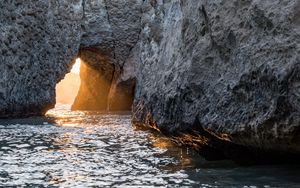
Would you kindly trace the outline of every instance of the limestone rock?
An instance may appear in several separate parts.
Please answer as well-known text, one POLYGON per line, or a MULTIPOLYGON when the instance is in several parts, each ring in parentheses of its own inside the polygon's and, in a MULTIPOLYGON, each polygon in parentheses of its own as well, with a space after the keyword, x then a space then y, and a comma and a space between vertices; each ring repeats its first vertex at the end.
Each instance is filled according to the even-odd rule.
POLYGON ((134 91, 134 122, 156 128, 165 133, 178 138, 174 141, 184 144, 195 145, 204 150, 206 154, 212 153, 222 158, 237 152, 246 154, 256 151, 264 151, 270 156, 274 154, 288 153, 299 157, 300 153, 300 23, 300 2, 296 0, 219 0, 215 1, 201 0, 165 0, 131 0, 127 1, 111 0, 45 0, 27 1, 12 0, 0 5, 0 117, 42 115, 55 104, 55 86, 69 70, 76 57, 80 56, 85 62, 82 75, 83 85, 77 99, 76 105, 86 98, 91 98, 97 109, 112 109, 116 110, 128 108, 134 91), (89 95, 83 92, 90 90, 89 95))
MULTIPOLYGON (((119 83, 122 79, 117 75, 127 74, 122 72, 126 62, 139 39, 141 12, 141 6, 142 2, 138 0, 122 1, 114 0, 110 1, 102 0, 54 0, 46 1, 42 0, 30 1, 25 1, 13 0, 1 4, 0 19, 0 75, 0 117, 28 116, 33 115, 42 115, 55 105, 55 86, 71 68, 71 66, 78 55, 79 49, 83 49, 81 54, 85 53, 89 54, 89 48, 92 52, 95 50, 99 51, 107 60, 109 66, 114 65, 113 83, 119 83)), ((132 89, 132 80, 130 79, 127 83, 121 84, 120 88, 110 84, 109 89, 121 91, 125 90, 132 89)), ((87 64, 91 63, 91 68, 95 63, 103 66, 103 62, 96 62, 88 61, 87 64)), ((86 82, 92 79, 88 78, 82 81, 86 82)), ((107 94, 100 94, 100 98, 107 94)), ((77 98, 79 101, 80 95, 77 98)))

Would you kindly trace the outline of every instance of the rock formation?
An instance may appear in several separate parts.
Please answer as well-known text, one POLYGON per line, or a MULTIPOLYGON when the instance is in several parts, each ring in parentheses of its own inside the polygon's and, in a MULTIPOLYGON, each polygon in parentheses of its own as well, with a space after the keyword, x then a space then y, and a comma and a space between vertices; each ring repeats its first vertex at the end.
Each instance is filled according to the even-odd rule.
POLYGON ((80 42, 80 21, 83 15, 83 10, 77 7, 81 6, 81 1, 56 1, 52 0, 48 1, 39 0, 35 1, 23 1, 13 0, 0 4, 0 63, 0 117, 28 116, 29 115, 42 115, 49 109, 55 105, 55 87, 57 82, 63 78, 65 73, 69 70, 73 60, 78 50, 80 42))
POLYGON ((239 158, 238 152, 253 158, 264 156, 267 158, 275 154, 298 158, 300 154, 300 58, 300 2, 296 0, 234 0, 230 1, 186 0, 163 1, 159 0, 131 0, 127 1, 111 0, 84 0, 34 1, 24 2, 13 0, 0 5, 0 61, 0 117, 26 116, 43 114, 55 104, 55 85, 69 70, 74 59, 78 56, 83 59, 82 88, 72 109, 81 109, 78 104, 91 98, 97 109, 120 110, 129 109, 134 96, 133 122, 137 125, 151 127, 174 137, 177 142, 195 147, 209 158, 239 158), (107 83, 99 87, 98 83, 107 83), (263 152, 257 156, 253 154, 263 152))
MULTIPOLYGON (((74 110, 130 110, 133 101, 135 81, 135 62, 136 52, 135 47, 139 39, 141 12, 141 6, 142 2, 138 0, 125 1, 113 0, 108 1, 104 0, 86 0, 84 3, 84 16, 82 26, 82 30, 81 47, 79 57, 84 60, 85 64, 89 65, 91 71, 84 71, 85 73, 81 74, 82 84, 80 91, 72 108, 74 110), (101 82, 97 77, 103 77, 101 82)), ((87 66, 83 65, 84 70, 87 66)))
MULTIPOLYGON (((111 109, 131 109, 127 105, 114 97, 120 94, 115 91, 133 92, 135 81, 135 72, 131 72, 129 76, 121 76, 128 74, 128 70, 134 70, 134 68, 122 68, 127 67, 134 66, 134 63, 129 61, 135 52, 133 50, 139 38, 141 11, 141 1, 137 0, 125 1, 121 2, 117 0, 106 1, 102 0, 55 0, 45 1, 41 0, 33 1, 23 1, 13 0, 5 3, 1 3, 0 22, 0 30, 1 34, 0 41, 1 64, 0 65, 0 117, 12 117, 36 115, 42 115, 55 105, 55 86, 63 78, 66 73, 70 71, 72 65, 80 50, 83 57, 91 51, 99 51, 106 59, 107 67, 114 66, 112 83, 119 84, 110 86, 111 90, 105 100, 111 99, 111 109)), ((133 100, 132 94, 129 98, 125 95, 124 96, 131 104, 133 100)), ((103 62, 96 62, 86 61, 92 65, 96 63, 103 65, 103 62)), ((97 96, 100 99, 105 94, 97 96)), ((79 94, 77 101, 81 99, 79 94)))
POLYGON ((255 160, 255 154, 264 151, 266 160, 274 153, 286 152, 293 156, 300 154, 300 64, 300 1, 294 0, 272 1, 274 0, 214 1, 197 0, 183 1, 150 1, 144 4, 143 9, 141 40, 141 54, 137 80, 137 85, 134 109, 134 122, 156 128, 167 134, 178 136, 176 141, 219 154, 220 158, 233 157, 238 152, 255 160), (241 152, 240 146, 246 146, 245 153, 241 152))
POLYGON ((79 91, 77 96, 72 106, 72 110, 95 110, 93 111, 102 110, 106 110, 108 105, 108 97, 114 74, 114 65, 108 62, 107 58, 98 51, 93 51, 90 49, 86 51, 82 49, 80 55, 82 61, 81 66, 80 73, 81 83, 79 91))

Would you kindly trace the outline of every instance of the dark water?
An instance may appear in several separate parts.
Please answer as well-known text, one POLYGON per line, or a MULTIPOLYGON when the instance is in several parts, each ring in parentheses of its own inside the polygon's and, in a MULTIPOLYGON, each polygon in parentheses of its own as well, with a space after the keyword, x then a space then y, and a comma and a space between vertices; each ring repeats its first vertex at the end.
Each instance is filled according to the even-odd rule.
POLYGON ((0 120, 0 187, 14 186, 19 187, 147 187, 238 187, 246 188, 263 187, 300 187, 300 166, 274 166, 240 167, 226 161, 218 162, 208 162, 204 160, 195 153, 185 148, 176 147, 165 138, 150 132, 134 130, 130 123, 130 116, 126 114, 115 115, 111 114, 90 114, 82 112, 70 112, 61 107, 50 112, 48 120, 39 118, 18 120, 0 120))

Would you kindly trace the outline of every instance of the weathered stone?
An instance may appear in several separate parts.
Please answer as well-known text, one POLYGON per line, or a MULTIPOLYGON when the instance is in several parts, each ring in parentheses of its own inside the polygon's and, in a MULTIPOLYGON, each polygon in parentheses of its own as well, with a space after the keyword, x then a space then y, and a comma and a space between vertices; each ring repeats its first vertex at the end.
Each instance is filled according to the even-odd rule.
MULTIPOLYGON (((141 11, 141 1, 137 0, 124 1, 86 0, 56 0, 44 1, 40 0, 23 2, 18 0, 13 0, 1 3, 0 22, 0 49, 1 57, 0 72, 1 76, 0 81, 0 117, 26 116, 33 115, 41 115, 51 108, 55 106, 55 86, 64 76, 70 69, 75 59, 80 48, 84 49, 82 53, 88 52, 88 49, 96 49, 100 54, 106 58, 109 63, 114 65, 116 70, 120 70, 119 74, 121 77, 124 64, 129 57, 139 38, 141 11)), ((109 87, 122 92, 132 88, 132 82, 130 79, 129 82, 121 85, 121 87, 115 86, 109 87), (127 84, 129 88, 123 86, 127 84)), ((113 75, 115 80, 111 83, 127 82, 116 75, 113 75)), ((86 77, 82 77, 87 81, 82 80, 84 84, 90 79, 86 77)), ((100 98, 105 94, 97 96, 100 98)), ((89 60, 87 63, 94 62, 89 60)), ((79 100, 81 94, 77 98, 79 100)))
POLYGON ((116 0, 74 0, 44 1, 40 0, 25 2, 13 0, 0 4, 0 75, 0 117, 25 116, 42 114, 55 104, 55 85, 68 71, 80 48, 80 55, 85 62, 82 75, 82 90, 90 93, 79 93, 77 103, 85 97, 94 99, 93 104, 97 104, 97 108, 118 110, 128 108, 135 87, 134 122, 156 128, 166 134, 172 135, 179 143, 191 145, 210 153, 225 157, 239 158, 237 152, 254 158, 261 155, 253 155, 256 151, 265 153, 267 158, 275 153, 277 157, 286 154, 299 157, 300 153, 300 73, 300 2, 296 0, 220 0, 216 1, 198 0, 183 1, 141 0, 122 1, 116 0), (104 86, 96 85, 108 81, 104 86), (137 78, 137 87, 133 86, 137 78), (95 90, 98 94, 92 95, 95 90))
MULTIPOLYGON (((88 49, 96 49, 102 56, 106 56, 106 63, 114 65, 113 80, 107 83, 110 83, 109 94, 101 87, 100 83, 96 83, 97 79, 90 80, 91 73, 86 74, 86 76, 82 76, 82 84, 81 89, 77 97, 72 109, 77 110, 83 110, 79 106, 85 106, 84 110, 95 110, 96 108, 90 108, 92 102, 91 97, 96 101, 102 100, 105 101, 102 105, 108 105, 104 107, 100 105, 98 109, 102 109, 114 111, 119 110, 130 110, 133 101, 135 81, 135 74, 134 67, 135 62, 133 58, 137 58, 138 51, 135 47, 139 39, 140 30, 141 8, 142 2, 138 0, 124 1, 114 0, 110 1, 102 0, 89 0, 85 2, 85 15, 83 21, 83 31, 82 35, 81 46, 84 50, 80 51, 81 56, 91 56, 88 49), (90 98, 90 102, 84 104, 86 102, 86 95, 91 95, 88 93, 93 93, 90 98), (89 89, 84 89, 86 83, 90 83, 89 89), (101 91, 105 92, 103 95, 101 91), (79 103, 83 105, 78 106, 79 103)), ((101 65, 105 71, 105 63, 91 60, 93 61, 84 61, 88 64, 92 63, 101 65)), ((101 74, 106 74, 104 70, 101 74)), ((95 71, 91 71, 98 75, 95 71)), ((94 104, 100 104, 99 102, 94 104)))
POLYGON ((110 63, 106 56, 102 55, 100 51, 91 49, 81 49, 79 55, 81 59, 81 64, 80 73, 81 83, 78 94, 72 106, 72 110, 107 110, 108 102, 108 96, 111 86, 113 80, 114 72, 114 65, 110 63))
MULTIPOLYGON (((265 151, 278 151, 300 155, 300 141, 299 137, 300 125, 299 90, 300 76, 300 24, 297 16, 300 12, 300 2, 295 0, 272 1, 274 0, 218 1, 209 1, 201 0, 177 1, 145 1, 143 8, 141 47, 141 60, 138 71, 134 113, 134 121, 140 123, 155 127, 166 133, 171 135, 200 130, 200 134, 208 134, 221 143, 227 142, 265 151)), ((215 144, 208 144, 212 149, 215 144)))
POLYGON ((81 1, 72 1, 68 0, 62 1, 46 1, 42 0, 28 1, 11 0, 0 4, 0 63, 0 117, 28 116, 29 115, 42 115, 55 104, 55 88, 56 84, 70 69, 75 56, 79 48, 80 40, 80 21, 82 13, 81 1))

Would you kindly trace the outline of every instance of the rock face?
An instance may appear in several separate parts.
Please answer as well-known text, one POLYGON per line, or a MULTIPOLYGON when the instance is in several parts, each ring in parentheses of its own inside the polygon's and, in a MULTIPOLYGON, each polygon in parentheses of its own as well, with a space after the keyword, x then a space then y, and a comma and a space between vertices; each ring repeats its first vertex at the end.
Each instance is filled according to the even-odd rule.
POLYGON ((179 1, 145 1, 143 8, 141 44, 141 56, 138 71, 134 111, 134 122, 156 128, 167 134, 178 136, 177 141, 216 153, 224 158, 236 155, 238 151, 245 155, 252 153, 249 157, 257 157, 252 154, 261 151, 265 152, 267 159, 271 154, 283 152, 299 157, 300 151, 300 23, 300 2, 296 0, 260 0, 228 1, 224 0, 214 1, 199 0, 179 1), (244 153, 239 146, 247 146, 244 153))
POLYGON ((115 0, 105 1, 107 0, 86 0, 84 3, 84 17, 82 27, 81 49, 79 55, 90 68, 95 69, 81 74, 82 84, 80 91, 72 108, 74 110, 130 110, 133 101, 135 81, 135 59, 137 52, 135 47, 139 39, 141 14, 141 6, 142 2, 138 0, 123 1, 115 0), (103 77, 101 81, 97 78, 103 77))
POLYGON ((77 96, 72 106, 72 110, 95 110, 93 111, 102 110, 107 110, 108 102, 108 97, 110 89, 113 79, 114 71, 114 67, 101 52, 89 50, 80 50, 81 64, 80 73, 81 83, 79 91, 77 96))
POLYGON ((14 0, 0 4, 0 74, 0 117, 28 116, 29 115, 42 115, 55 104, 55 86, 58 81, 62 79, 65 73, 69 70, 80 44, 80 21, 83 15, 83 11, 79 8, 81 5, 81 1, 77 0, 56 1, 52 0, 48 1, 41 0, 33 1, 23 1, 14 0))
MULTIPOLYGON (((134 64, 129 60, 135 53, 133 50, 139 38, 141 13, 141 1, 137 0, 124 1, 122 2, 115 0, 108 1, 102 0, 53 0, 47 1, 41 0, 24 2, 16 0, 13 0, 5 3, 1 3, 0 20, 0 76, 0 117, 11 117, 37 115, 42 115, 55 105, 55 89, 56 83, 63 79, 64 75, 70 71, 72 65, 80 49, 82 58, 96 50, 105 57, 107 64, 105 67, 109 67, 113 66, 113 77, 112 84, 117 83, 118 85, 109 86, 109 95, 104 100, 113 99, 112 106, 116 109, 125 107, 119 99, 115 99, 119 94, 115 91, 127 93, 133 90, 135 83, 133 78, 136 78, 133 71, 129 77, 121 76, 128 74, 128 70, 133 69, 134 64), (122 68, 131 66, 131 68, 122 68)), ((104 62, 85 61, 91 68, 95 64, 103 65, 104 62)), ((94 79, 83 77, 83 83, 94 79)), ((81 96, 82 92, 77 98, 77 101, 84 100, 81 96)), ((106 95, 105 93, 97 96, 97 100, 106 95)), ((132 95, 128 98, 124 95, 128 101, 133 101, 132 95)), ((97 59, 97 57, 91 57, 88 59, 97 59)), ((130 109, 126 103, 126 108, 130 109)))

